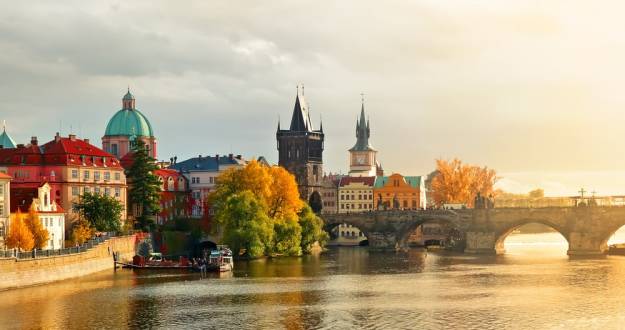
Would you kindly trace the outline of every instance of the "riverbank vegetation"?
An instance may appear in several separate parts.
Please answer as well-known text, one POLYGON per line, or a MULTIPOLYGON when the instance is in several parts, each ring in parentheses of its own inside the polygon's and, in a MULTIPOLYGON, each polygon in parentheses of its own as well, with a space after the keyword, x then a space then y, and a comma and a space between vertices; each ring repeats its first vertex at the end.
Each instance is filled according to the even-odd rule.
POLYGON ((215 211, 216 228, 223 236, 223 242, 248 258, 276 255, 296 256, 310 252, 315 241, 323 246, 329 237, 323 229, 323 222, 300 198, 294 176, 280 166, 266 167, 253 160, 242 169, 229 169, 220 176, 215 190, 209 197, 209 202, 215 211))

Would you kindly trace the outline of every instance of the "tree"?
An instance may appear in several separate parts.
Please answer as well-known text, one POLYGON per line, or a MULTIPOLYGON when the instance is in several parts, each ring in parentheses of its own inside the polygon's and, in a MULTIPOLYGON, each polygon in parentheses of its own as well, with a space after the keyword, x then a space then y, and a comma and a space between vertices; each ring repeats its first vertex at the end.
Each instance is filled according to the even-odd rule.
POLYGON ((34 206, 30 206, 29 213, 25 216, 24 222, 26 226, 32 235, 34 242, 34 248, 41 249, 45 248, 48 242, 49 238, 49 233, 42 224, 37 211, 34 206))
POLYGON ((328 233, 323 230, 323 220, 314 213, 310 207, 304 205, 299 215, 299 223, 301 227, 301 248, 304 253, 310 253, 315 242, 318 242, 322 248, 329 239, 328 233))
POLYGON ((249 257, 256 257, 266 255, 271 252, 273 235, 273 221, 265 214, 264 207, 257 197, 250 191, 248 190, 243 192, 229 196, 218 213, 217 218, 224 228, 223 241, 231 247, 235 254, 243 252, 249 257))
POLYGON ((432 197, 435 203, 440 206, 445 203, 462 203, 473 207, 474 200, 478 192, 485 197, 493 193, 493 187, 498 178, 495 171, 486 167, 463 164, 460 160, 456 159, 449 161, 438 159, 436 161, 438 174, 432 180, 432 197))
POLYGON ((296 217, 286 217, 288 218, 279 219, 274 222, 274 252, 280 255, 294 256, 298 256, 302 254, 301 241, 302 229, 296 217))
POLYGON ((20 251, 28 251, 33 249, 34 245, 34 239, 32 234, 24 222, 23 216, 19 210, 12 218, 10 224, 9 232, 6 241, 7 247, 12 248, 16 248, 20 251))
POLYGON ((72 235, 72 240, 74 244, 81 245, 93 236, 95 231, 87 220, 83 219, 79 219, 73 226, 72 235))
POLYGON ((121 231, 121 215, 123 211, 123 206, 117 199, 112 196, 108 196, 99 194, 85 193, 81 197, 79 202, 74 205, 74 210, 80 214, 96 231, 113 231, 117 232, 121 231))
POLYGON ((528 194, 530 198, 543 198, 544 196, 544 190, 540 188, 538 188, 529 192, 528 194))
POLYGON ((160 206, 160 199, 161 185, 159 179, 153 172, 158 169, 155 159, 149 156, 147 145, 141 140, 137 138, 133 150, 133 163, 126 173, 128 181, 130 182, 129 199, 131 204, 138 206, 141 211, 136 218, 138 226, 142 229, 148 231, 153 227, 154 223, 153 216, 159 212, 160 206))
POLYGON ((272 182, 270 186, 270 192, 267 203, 269 208, 268 215, 273 218, 291 217, 295 217, 304 204, 300 198, 296 181, 294 176, 282 167, 275 166, 268 169, 272 182))

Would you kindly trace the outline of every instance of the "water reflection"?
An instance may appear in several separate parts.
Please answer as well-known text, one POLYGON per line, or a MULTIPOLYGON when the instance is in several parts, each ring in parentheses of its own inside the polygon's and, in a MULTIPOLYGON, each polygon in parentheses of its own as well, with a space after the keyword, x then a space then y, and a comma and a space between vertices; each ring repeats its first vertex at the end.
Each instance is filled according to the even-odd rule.
POLYGON ((65 329, 104 328, 258 328, 292 329, 309 328, 330 329, 353 328, 478 328, 483 329, 506 328, 617 328, 624 324, 625 257, 577 260, 566 257, 566 244, 558 234, 546 233, 535 235, 511 235, 505 242, 508 253, 502 256, 476 256, 441 252, 431 253, 415 250, 397 253, 374 253, 365 248, 334 248, 324 255, 299 258, 263 259, 237 263, 234 275, 202 278, 198 274, 180 273, 152 274, 125 270, 107 272, 81 279, 37 287, 0 293, 0 321, 3 328, 61 328, 65 329))

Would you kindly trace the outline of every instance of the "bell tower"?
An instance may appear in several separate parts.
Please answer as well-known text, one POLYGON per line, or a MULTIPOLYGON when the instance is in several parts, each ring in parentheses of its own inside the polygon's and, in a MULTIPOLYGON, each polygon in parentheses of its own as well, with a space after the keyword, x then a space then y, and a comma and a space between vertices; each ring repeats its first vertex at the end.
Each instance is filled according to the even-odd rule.
POLYGON ((323 174, 323 163, 324 135, 321 122, 319 130, 315 130, 310 119, 309 108, 304 97, 304 87, 298 85, 295 103, 289 128, 282 130, 279 121, 276 135, 277 143, 277 147, 279 155, 279 166, 282 166, 295 176, 298 185, 300 196, 304 200, 308 201, 313 211, 320 212, 322 207, 321 197, 320 193, 323 174))
POLYGON ((356 134, 357 140, 355 145, 349 150, 350 158, 350 168, 349 175, 354 177, 365 176, 376 176, 378 167, 381 168, 377 162, 377 151, 369 144, 370 130, 369 120, 365 120, 364 101, 364 95, 362 99, 360 118, 356 123, 356 134))

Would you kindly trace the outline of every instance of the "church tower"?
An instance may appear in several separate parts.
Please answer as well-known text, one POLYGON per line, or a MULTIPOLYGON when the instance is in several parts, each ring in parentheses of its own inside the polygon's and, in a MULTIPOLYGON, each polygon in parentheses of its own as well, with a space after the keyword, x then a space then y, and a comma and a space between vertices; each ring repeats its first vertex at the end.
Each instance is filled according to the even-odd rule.
POLYGON ((304 87, 298 87, 295 104, 289 129, 282 130, 279 122, 276 134, 277 142, 277 147, 279 154, 279 165, 286 169, 295 176, 298 186, 301 198, 308 201, 313 211, 320 212, 322 207, 321 195, 320 194, 323 176, 323 162, 322 155, 324 147, 324 135, 321 123, 319 130, 315 130, 310 119, 309 108, 304 98, 304 87))
POLYGON ((370 130, 369 121, 365 120, 364 99, 362 101, 360 117, 356 124, 356 134, 357 140, 355 145, 349 150, 350 156, 350 167, 349 176, 358 177, 363 176, 375 176, 380 173, 381 167, 376 161, 377 151, 369 144, 370 130))

